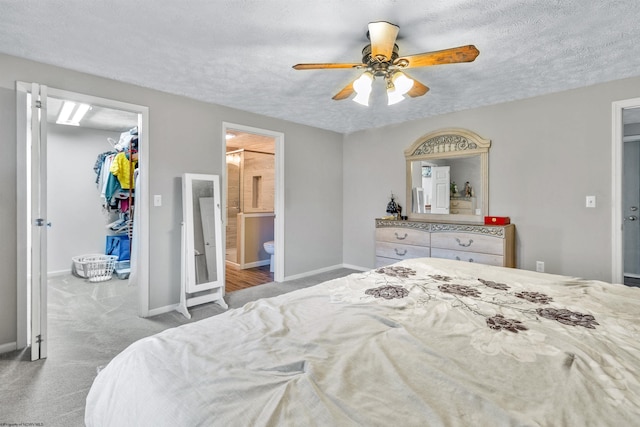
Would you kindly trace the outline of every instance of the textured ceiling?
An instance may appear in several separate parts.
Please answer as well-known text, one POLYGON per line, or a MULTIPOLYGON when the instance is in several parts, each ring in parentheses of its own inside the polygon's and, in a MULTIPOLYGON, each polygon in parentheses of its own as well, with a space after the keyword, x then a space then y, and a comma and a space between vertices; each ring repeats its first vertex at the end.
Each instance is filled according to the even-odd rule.
POLYGON ((640 0, 429 0, 308 1, 220 0, 161 1, 153 0, 67 1, 0 0, 0 52, 222 105, 344 133, 623 78, 640 75, 640 0), (414 69, 410 74, 431 88, 427 95, 387 107, 381 81, 375 81, 370 108, 364 107, 349 100, 333 101, 331 97, 359 74, 354 70, 295 71, 290 66, 303 62, 359 62, 366 39, 367 22, 386 20, 400 26, 398 41, 401 56, 474 43, 481 53, 475 62, 414 69))

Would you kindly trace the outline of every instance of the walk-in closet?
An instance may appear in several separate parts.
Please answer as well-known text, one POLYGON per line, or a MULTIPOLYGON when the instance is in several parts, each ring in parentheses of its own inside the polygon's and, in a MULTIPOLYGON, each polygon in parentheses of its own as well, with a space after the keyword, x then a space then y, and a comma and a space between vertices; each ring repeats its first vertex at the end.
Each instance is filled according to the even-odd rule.
POLYGON ((112 280, 128 280, 131 273, 131 250, 135 242, 136 181, 138 174, 139 131, 137 114, 94 106, 89 106, 82 120, 61 119, 64 110, 69 109, 72 116, 84 108, 81 104, 49 98, 47 136, 47 196, 49 228, 48 233, 48 274, 50 278, 70 275, 93 282, 112 280))

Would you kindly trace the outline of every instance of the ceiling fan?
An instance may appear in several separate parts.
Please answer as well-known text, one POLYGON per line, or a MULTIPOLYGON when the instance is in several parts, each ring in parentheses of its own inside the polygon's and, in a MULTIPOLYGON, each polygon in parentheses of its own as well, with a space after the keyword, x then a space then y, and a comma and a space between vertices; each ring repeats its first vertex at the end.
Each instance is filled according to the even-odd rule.
POLYGON ((369 23, 367 36, 371 42, 362 49, 362 63, 315 63, 297 64, 292 67, 297 70, 326 69, 363 69, 364 73, 331 98, 337 100, 347 99, 355 93, 354 101, 366 106, 368 103, 373 81, 377 76, 385 79, 389 105, 402 101, 405 95, 416 97, 426 94, 429 88, 423 84, 404 73, 403 69, 436 65, 469 62, 473 62, 480 52, 474 45, 461 46, 448 49, 400 57, 398 53, 398 47, 395 43, 399 30, 399 26, 383 21, 369 23))

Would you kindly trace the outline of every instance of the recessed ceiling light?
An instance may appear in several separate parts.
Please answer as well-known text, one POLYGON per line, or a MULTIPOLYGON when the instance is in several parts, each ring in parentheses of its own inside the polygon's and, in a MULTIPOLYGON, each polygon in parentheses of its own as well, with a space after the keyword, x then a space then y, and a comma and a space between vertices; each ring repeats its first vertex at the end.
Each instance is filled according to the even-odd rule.
POLYGON ((81 104, 77 105, 75 102, 69 101, 64 101, 63 105, 57 118, 56 123, 66 125, 79 126, 80 122, 84 116, 91 108, 91 106, 87 104, 81 104))

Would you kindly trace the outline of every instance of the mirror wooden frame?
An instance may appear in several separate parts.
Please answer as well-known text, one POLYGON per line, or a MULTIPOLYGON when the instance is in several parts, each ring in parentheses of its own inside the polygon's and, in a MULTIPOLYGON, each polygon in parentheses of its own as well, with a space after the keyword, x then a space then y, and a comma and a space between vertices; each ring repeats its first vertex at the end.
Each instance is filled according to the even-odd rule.
POLYGON ((425 135, 419 138, 405 151, 406 167, 406 192, 407 216, 412 220, 425 220, 439 222, 484 223, 484 216, 489 216, 488 201, 489 203, 488 165, 489 149, 492 141, 483 138, 471 131, 460 128, 446 128, 425 135), (471 157, 477 155, 480 159, 481 182, 480 188, 481 215, 446 214, 414 213, 411 208, 412 194, 412 169, 414 161, 444 159, 460 157, 471 157))

